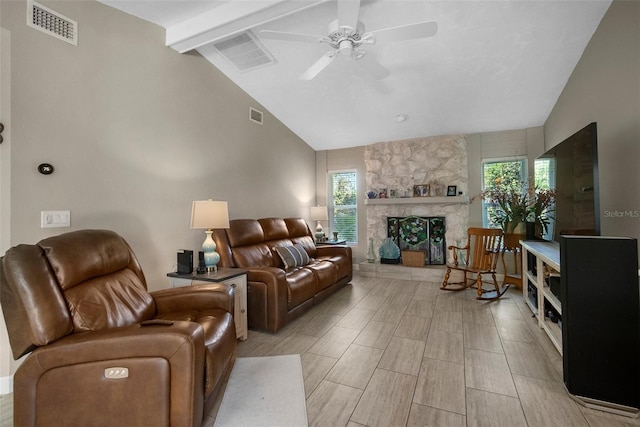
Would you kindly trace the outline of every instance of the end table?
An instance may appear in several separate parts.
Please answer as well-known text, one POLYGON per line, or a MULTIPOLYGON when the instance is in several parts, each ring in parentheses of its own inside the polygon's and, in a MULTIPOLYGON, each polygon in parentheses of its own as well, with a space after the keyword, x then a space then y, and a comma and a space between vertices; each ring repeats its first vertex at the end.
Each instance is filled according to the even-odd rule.
POLYGON ((231 286, 234 290, 235 299, 234 302, 234 314, 233 312, 237 338, 241 340, 246 340, 248 336, 247 309, 247 271, 239 268, 219 268, 214 272, 199 274, 195 272, 190 274, 167 273, 170 280, 171 287, 189 286, 193 285, 211 283, 223 283, 231 286))

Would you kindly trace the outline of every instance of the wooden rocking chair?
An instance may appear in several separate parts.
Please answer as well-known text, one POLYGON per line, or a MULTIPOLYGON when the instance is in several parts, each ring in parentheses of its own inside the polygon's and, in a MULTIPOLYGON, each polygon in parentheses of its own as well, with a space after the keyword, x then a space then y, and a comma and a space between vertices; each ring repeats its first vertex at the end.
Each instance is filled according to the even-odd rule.
POLYGON ((451 246, 447 247, 453 253, 453 263, 447 263, 447 271, 441 289, 445 290, 458 291, 473 287, 477 289, 477 299, 484 300, 493 300, 501 297, 509 286, 503 286, 501 290, 496 279, 496 267, 501 250, 502 230, 498 229, 478 228, 469 228, 467 245, 463 247, 451 246), (463 280, 459 282, 449 282, 450 275, 452 270, 463 271, 463 280), (493 289, 485 290, 482 283, 493 283, 493 289), (491 282, 483 280, 483 275, 491 275, 491 282), (467 277, 468 273, 474 277, 467 277))

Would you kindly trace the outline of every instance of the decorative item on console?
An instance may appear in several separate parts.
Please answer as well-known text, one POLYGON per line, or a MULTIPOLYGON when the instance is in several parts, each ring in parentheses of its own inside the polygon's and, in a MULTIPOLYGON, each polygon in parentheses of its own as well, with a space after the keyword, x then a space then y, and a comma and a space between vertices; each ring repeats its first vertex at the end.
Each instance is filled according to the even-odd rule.
POLYGON ((413 196, 416 197, 426 197, 430 196, 430 185, 428 184, 420 184, 418 185, 414 185, 413 188, 413 196))
POLYGON ((369 263, 374 263, 376 258, 376 257, 374 249, 374 240, 372 236, 369 240, 369 244, 368 251, 367 259, 369 263))
POLYGON ((382 246, 379 248, 379 252, 382 264, 398 264, 400 261, 400 250, 397 244, 390 238, 386 238, 383 242, 382 246))

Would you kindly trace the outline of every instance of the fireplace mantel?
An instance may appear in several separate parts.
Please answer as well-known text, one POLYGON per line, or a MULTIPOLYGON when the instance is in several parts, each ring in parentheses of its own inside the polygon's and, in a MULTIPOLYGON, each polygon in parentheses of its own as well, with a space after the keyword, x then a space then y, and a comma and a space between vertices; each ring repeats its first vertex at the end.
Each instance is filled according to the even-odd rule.
POLYGON ((388 205, 411 204, 469 204, 469 196, 449 196, 447 197, 417 197, 397 198, 365 199, 365 205, 388 205))

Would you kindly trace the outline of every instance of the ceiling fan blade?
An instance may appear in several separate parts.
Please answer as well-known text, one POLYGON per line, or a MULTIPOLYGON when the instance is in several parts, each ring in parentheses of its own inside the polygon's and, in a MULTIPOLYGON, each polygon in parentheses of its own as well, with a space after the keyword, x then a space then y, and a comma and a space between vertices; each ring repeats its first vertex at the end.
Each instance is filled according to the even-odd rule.
POLYGON ((395 42, 413 39, 432 37, 437 33, 438 27, 436 22, 421 22, 423 23, 418 23, 384 29, 369 32, 374 35, 376 43, 381 42, 379 43, 395 42))
POLYGON ((263 30, 260 32, 260 36, 267 39, 287 41, 293 42, 312 43, 316 43, 328 41, 326 37, 322 36, 305 34, 274 31, 267 30, 263 30))
POLYGON ((372 56, 366 53, 364 55, 359 57, 356 61, 368 72, 376 79, 379 80, 383 79, 390 74, 388 70, 383 66, 372 56))
POLYGON ((325 54, 303 73, 300 77, 300 79, 305 80, 311 80, 332 62, 337 57, 336 51, 330 51, 325 54))
POLYGON ((339 27, 343 27, 347 26, 354 30, 357 28, 360 5, 360 0, 338 0, 338 23, 339 27))

